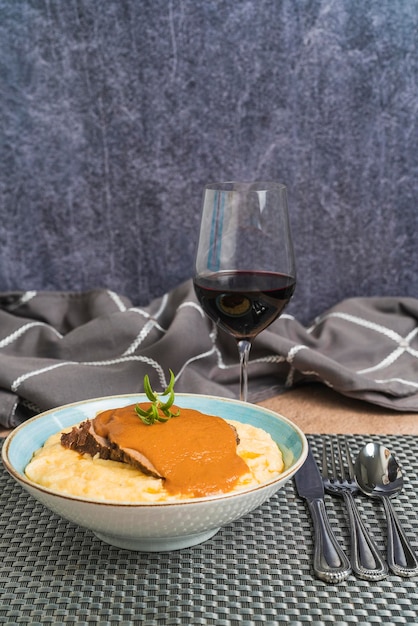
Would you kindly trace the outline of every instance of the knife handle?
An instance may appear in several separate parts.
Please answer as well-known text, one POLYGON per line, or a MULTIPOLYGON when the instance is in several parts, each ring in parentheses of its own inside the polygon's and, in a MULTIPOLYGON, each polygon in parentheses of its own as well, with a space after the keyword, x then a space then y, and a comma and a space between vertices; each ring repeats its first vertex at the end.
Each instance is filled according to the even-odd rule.
POLYGON ((316 576, 320 579, 328 583, 338 583, 346 579, 351 572, 350 562, 340 546, 331 528, 323 499, 312 499, 308 504, 312 519, 314 528, 314 553, 313 566, 316 576))

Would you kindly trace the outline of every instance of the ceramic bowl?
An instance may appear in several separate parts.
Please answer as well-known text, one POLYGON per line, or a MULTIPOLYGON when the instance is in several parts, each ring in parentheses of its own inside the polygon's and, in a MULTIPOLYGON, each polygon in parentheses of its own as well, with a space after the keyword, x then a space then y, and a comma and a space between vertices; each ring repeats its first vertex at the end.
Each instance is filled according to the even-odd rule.
POLYGON ((268 483, 239 492, 178 502, 143 504, 101 502, 65 495, 37 485, 26 477, 24 471, 34 452, 41 447, 49 436, 88 418, 93 418, 97 412, 147 400, 143 394, 105 397, 66 405, 43 413, 27 421, 15 429, 7 438, 2 449, 2 460, 7 470, 17 483, 45 506, 67 520, 92 531, 102 541, 124 549, 148 552, 172 551, 199 544, 213 537, 221 527, 229 524, 258 507, 288 482, 301 466, 307 455, 307 441, 302 431, 289 420, 267 409, 252 404, 224 398, 191 394, 176 394, 177 405, 260 427, 269 432, 282 451, 285 464, 284 472, 268 483))

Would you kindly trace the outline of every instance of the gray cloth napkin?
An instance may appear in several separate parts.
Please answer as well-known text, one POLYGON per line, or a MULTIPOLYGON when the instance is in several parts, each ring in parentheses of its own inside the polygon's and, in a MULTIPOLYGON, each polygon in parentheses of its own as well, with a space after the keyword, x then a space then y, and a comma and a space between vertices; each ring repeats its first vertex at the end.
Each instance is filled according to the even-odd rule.
MULTIPOLYGON (((238 356, 235 340, 217 329, 205 316, 196 299, 190 280, 145 307, 135 307, 127 298, 105 289, 79 293, 53 292, 0 293, 0 423, 7 428, 13 427, 35 414, 63 404, 96 397, 142 391, 144 374, 148 374, 155 391, 163 391, 168 381, 170 368, 176 376, 175 391, 237 397, 239 384, 238 356)), ((317 319, 310 328, 306 328, 290 315, 285 314, 255 339, 251 353, 249 371, 250 401, 259 401, 294 385, 310 381, 321 381, 343 394, 401 411, 418 411, 418 300, 411 298, 354 298, 342 302, 317 319)))

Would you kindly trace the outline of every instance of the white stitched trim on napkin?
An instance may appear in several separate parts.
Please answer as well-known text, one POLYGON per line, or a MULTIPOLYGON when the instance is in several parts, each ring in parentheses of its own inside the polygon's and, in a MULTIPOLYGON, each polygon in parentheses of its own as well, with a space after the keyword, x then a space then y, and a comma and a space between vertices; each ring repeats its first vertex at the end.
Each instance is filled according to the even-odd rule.
POLYGON ((19 387, 24 381, 33 376, 39 375, 65 365, 73 364, 77 364, 76 362, 72 363, 73 362, 64 362, 56 364, 43 368, 42 368, 33 372, 29 372, 18 377, 11 385, 11 391, 16 392, 19 387))
POLYGON ((329 318, 339 318, 364 327, 382 334, 396 342, 402 341, 404 339, 398 333, 384 326, 356 316, 340 312, 335 312, 333 313, 327 314, 317 320, 315 324, 309 328, 307 332, 311 333, 315 328, 329 318))
POLYGON ((297 344, 290 349, 286 357, 286 361, 290 364, 292 363, 295 357, 298 352, 304 349, 309 349, 307 345, 301 344, 297 344))
POLYGON ((41 326, 45 327, 52 331, 56 336, 62 339, 63 335, 62 335, 54 328, 42 322, 32 322, 24 325, 0 341, 0 349, 10 344, 30 329, 34 327, 41 326))
POLYGON ((146 363, 154 368, 157 372, 161 385, 165 388, 168 383, 165 377, 164 371, 160 364, 148 357, 142 356, 128 356, 109 360, 90 362, 80 362, 66 361, 23 374, 13 381, 11 385, 11 390, 15 393, 22 383, 28 379, 42 374, 62 366, 74 365, 76 366, 81 365, 86 366, 101 367, 131 361, 138 361, 146 363))
POLYGON ((130 346, 123 352, 122 356, 127 356, 135 352, 137 348, 138 348, 154 328, 156 328, 165 335, 167 331, 160 326, 156 321, 152 319, 146 323, 130 346))
POLYGON ((18 308, 32 299, 37 295, 37 291, 26 291, 26 292, 22 294, 18 301, 8 307, 8 311, 12 311, 18 308))
POLYGON ((187 301, 179 305, 178 310, 182 309, 187 307, 196 309, 200 314, 203 319, 205 318, 205 314, 202 308, 196 303, 191 301, 187 301))
POLYGON ((116 305, 119 310, 119 311, 123 312, 127 310, 127 308, 121 299, 118 294, 117 295, 114 291, 108 290, 107 289, 107 293, 111 299, 116 305))
POLYGON ((399 378, 393 377, 395 378, 381 379, 374 379, 374 382, 380 384, 386 384, 392 382, 398 382, 398 383, 414 387, 414 388, 418 388, 418 382, 409 381, 401 378, 399 378))

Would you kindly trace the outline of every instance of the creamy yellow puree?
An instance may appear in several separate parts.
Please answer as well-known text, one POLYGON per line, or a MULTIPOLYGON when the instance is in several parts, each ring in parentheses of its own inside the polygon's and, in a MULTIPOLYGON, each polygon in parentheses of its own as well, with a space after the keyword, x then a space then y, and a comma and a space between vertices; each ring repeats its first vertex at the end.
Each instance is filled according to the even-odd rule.
MULTIPOLYGON (((37 484, 65 494, 101 501, 112 501, 130 503, 146 503, 179 501, 185 498, 179 494, 171 495, 164 489, 164 480, 148 476, 127 464, 102 459, 64 448, 60 442, 61 433, 57 433, 48 438, 43 447, 35 453, 25 470, 27 477, 37 484)), ((226 420, 236 428, 240 441, 236 451, 248 465, 249 472, 240 477, 232 492, 264 483, 274 478, 283 471, 284 465, 281 451, 268 433, 259 428, 231 420, 226 420)))

